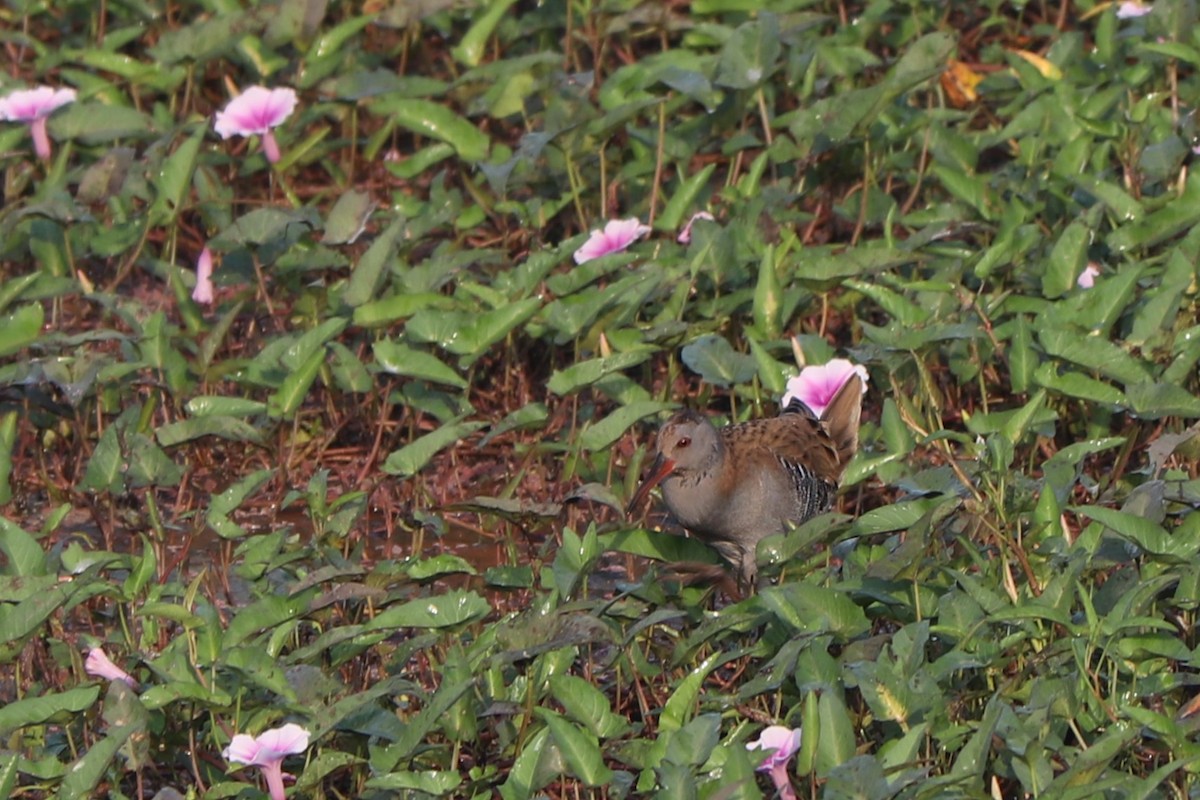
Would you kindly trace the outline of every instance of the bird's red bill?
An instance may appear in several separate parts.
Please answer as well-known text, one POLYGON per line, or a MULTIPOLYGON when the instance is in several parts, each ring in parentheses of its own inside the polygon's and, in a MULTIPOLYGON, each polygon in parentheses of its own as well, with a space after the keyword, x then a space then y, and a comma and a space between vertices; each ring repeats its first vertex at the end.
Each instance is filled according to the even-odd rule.
POLYGON ((641 484, 627 507, 627 514, 631 514, 635 508, 640 507, 648 493, 666 477, 674 471, 676 465, 675 461, 659 456, 654 465, 651 472, 641 484))

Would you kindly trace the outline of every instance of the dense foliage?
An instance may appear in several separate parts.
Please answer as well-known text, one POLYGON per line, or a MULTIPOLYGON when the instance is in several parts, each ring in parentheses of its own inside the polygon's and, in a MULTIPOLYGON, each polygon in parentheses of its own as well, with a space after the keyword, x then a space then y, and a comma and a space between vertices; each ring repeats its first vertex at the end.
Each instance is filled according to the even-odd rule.
POLYGON ((0 8, 0 36, 9 60, 0 95, 40 84, 77 91, 48 121, 50 154, 39 159, 29 125, 0 122, 0 503, 0 796, 262 796, 258 775, 222 758, 233 736, 298 723, 312 743, 285 763, 297 797, 760 797, 775 790, 746 744, 772 723, 803 730, 790 778, 806 797, 1189 797, 1198 793, 1196 604, 1200 601, 1198 434, 1200 179, 1193 176, 1200 51, 1195 3, 1024 3, 501 0, 11 2, 0 8), (860 448, 835 513, 762 543, 763 590, 744 599, 682 579, 677 562, 714 557, 655 513, 646 525, 621 514, 645 461, 655 421, 684 401, 730 420, 773 414, 789 374, 840 355, 870 370, 860 448), (296 90, 297 107, 274 131, 281 157, 268 161, 266 135, 220 138, 213 116, 252 85, 296 90), (622 252, 575 264, 589 232, 616 218, 637 218, 652 230, 622 252), (137 682, 90 677, 83 659, 100 647, 137 682), (213 302, 193 300, 201 254, 215 263, 213 302))

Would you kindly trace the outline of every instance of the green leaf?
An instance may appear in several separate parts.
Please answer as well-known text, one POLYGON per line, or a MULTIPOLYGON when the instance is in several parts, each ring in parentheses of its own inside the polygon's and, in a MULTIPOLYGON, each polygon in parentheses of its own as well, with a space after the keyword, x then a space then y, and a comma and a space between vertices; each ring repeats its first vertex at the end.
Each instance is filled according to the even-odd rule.
POLYGON ((1088 517, 1102 524, 1115 534, 1136 545, 1144 551, 1159 557, 1169 557, 1172 563, 1190 563, 1200 549, 1200 542, 1191 537, 1173 537, 1160 525, 1149 519, 1128 512, 1097 506, 1075 506, 1070 509, 1078 514, 1088 517))
POLYGON ((1115 183, 1105 181, 1090 172, 1068 174, 1063 177, 1091 194, 1111 209, 1117 219, 1133 221, 1139 220, 1144 214, 1144 206, 1115 183))
POLYGON ((294 619, 307 609, 313 591, 287 596, 270 596, 262 598, 238 609, 226 628, 222 642, 222 662, 234 652, 234 648, 256 633, 268 630, 294 619))
POLYGON ((880 272, 908 264, 917 260, 917 256, 912 252, 898 249, 893 250, 880 247, 860 247, 825 255, 821 254, 822 249, 810 248, 806 251, 807 255, 799 260, 795 278, 802 281, 810 281, 823 283, 856 276, 880 272))
POLYGON ((1027 391, 1032 380, 1037 362, 1036 355, 1033 350, 1031 329, 1026 315, 1017 315, 1014 321, 1007 354, 1012 390, 1016 393, 1023 393, 1027 391))
POLYGON ((858 517, 852 525, 853 534, 860 536, 907 529, 939 505, 949 502, 954 502, 955 498, 931 497, 890 504, 870 511, 858 517))
POLYGON ((949 774, 960 780, 970 778, 974 780, 982 780, 985 767, 988 763, 995 731, 1003 713, 1008 707, 999 697, 998 692, 990 697, 982 715, 966 743, 957 753, 949 774))
POLYGON ((816 762, 817 775, 822 778, 827 777, 834 768, 846 763, 855 755, 856 749, 855 728, 844 699, 836 691, 822 691, 819 696, 818 705, 820 724, 820 733, 817 747, 816 762))
POLYGON ((547 389, 559 395, 567 395, 594 384, 604 377, 642 363, 653 354, 648 350, 637 350, 584 361, 562 370, 554 372, 547 383, 547 389))
POLYGON ((587 450, 597 451, 605 449, 618 439, 635 423, 640 420, 667 410, 677 408, 677 404, 652 401, 637 401, 621 407, 603 419, 589 425, 584 430, 579 439, 580 445, 587 450))
POLYGON ((1053 299, 1062 295, 1074 287, 1077 276, 1082 272, 1087 260, 1087 250, 1092 234, 1090 230, 1084 223, 1077 221, 1069 224, 1056 241, 1047 261, 1047 265, 1042 277, 1042 288, 1043 296, 1053 299))
POLYGON ((658 230, 673 231, 683 226, 685 216, 689 216, 689 211, 694 208, 701 193, 708 184, 716 168, 716 164, 708 164, 698 171, 686 177, 676 191, 668 200, 662 212, 656 220, 654 227, 658 230))
POLYGON ((390 793, 397 793, 401 796, 422 796, 439 797, 454 796, 462 783, 464 777, 455 771, 395 771, 369 778, 364 785, 367 789, 380 790, 390 793))
POLYGON ((711 654, 699 665, 688 673, 676 686, 671 695, 663 706, 659 721, 659 727, 662 732, 679 731, 692 718, 702 689, 710 673, 730 658, 729 654, 718 651, 711 654))
POLYGON ((1076 316, 1075 322, 1091 331, 1107 334, 1125 312, 1137 300, 1139 282, 1144 271, 1142 265, 1122 265, 1116 275, 1098 281, 1092 289, 1086 291, 1084 302, 1076 316))
POLYGON ((254 209, 240 217, 210 240, 209 244, 215 249, 222 251, 231 250, 239 245, 262 245, 284 237, 294 232, 299 233, 317 229, 320 225, 320 220, 316 210, 309 208, 290 210, 274 207, 254 209))
MULTIPOLYGON (((440 294, 416 292, 395 295, 377 300, 363 303, 354 308, 353 323, 358 326, 367 327, 383 326, 404 318, 410 317, 419 311, 430 308, 443 310, 453 309, 456 305, 453 299, 440 294)), ((351 299, 358 299, 357 290, 353 298, 344 298, 349 305, 351 299)), ((352 275, 351 282, 355 281, 352 275)))
POLYGON ((746 383, 753 379, 757 371, 757 365, 753 356, 736 352, 725 338, 716 334, 708 334, 697 339, 682 348, 681 359, 688 368, 697 373, 706 381, 717 386, 727 387, 746 383))
POLYGON ((948 32, 935 32, 922 35, 919 39, 908 44, 901 56, 885 77, 885 83, 890 91, 896 94, 910 90, 935 77, 943 71, 948 58, 954 53, 958 42, 958 37, 948 32))
POLYGON ((325 362, 327 351, 322 347, 311 352, 303 362, 293 371, 289 372, 280 385, 279 389, 268 397, 268 412, 272 417, 280 419, 291 419, 299 408, 325 362))
POLYGON ((415 313, 406 326, 406 335, 414 340, 435 343, 447 351, 463 356, 464 363, 470 364, 485 354, 490 346, 507 336, 511 331, 529 319, 541 307, 541 299, 533 297, 505 305, 480 314, 454 313, 449 314, 425 310, 415 313))
POLYGON ((801 582, 765 588, 760 594, 765 606, 784 622, 796 631, 815 633, 833 633, 845 640, 869 630, 870 625, 863 610, 843 591, 801 582))
POLYGON ((187 199, 201 144, 207 132, 206 126, 199 125, 191 136, 183 141, 170 156, 165 159, 161 168, 153 174, 153 181, 156 192, 155 200, 150 210, 152 224, 156 226, 164 226, 172 223, 187 199))
POLYGON ((1182 194, 1160 209, 1140 219, 1136 219, 1112 232, 1107 239, 1108 246, 1119 254, 1138 248, 1150 247, 1193 227, 1200 222, 1200 177, 1193 171, 1189 175, 1182 194))
POLYGON ((1170 383, 1145 382, 1127 385, 1125 393, 1130 407, 1138 416, 1149 419, 1158 419, 1170 416, 1189 418, 1200 417, 1200 399, 1183 387, 1170 383))
POLYGON ((485 599, 473 591, 454 590, 434 597, 416 600, 390 607, 374 616, 363 628, 367 631, 385 630, 389 631, 404 628, 439 629, 461 625, 486 616, 492 609, 485 599))
POLYGON ((267 404, 261 401, 238 397, 205 395, 199 395, 190 399, 185 406, 188 413, 195 417, 214 416, 221 416, 244 417, 265 414, 267 410, 267 404))
MULTIPOLYGON (((41 273, 38 269, 23 275, 8 275, 0 285, 0 312, 6 311, 12 303, 23 296, 25 292, 38 283, 41 273)), ((4 321, 0 323, 0 343, 4 342, 4 337, 9 331, 9 322, 4 321)), ((0 355, 4 355, 4 350, 0 346, 0 355)), ((9 320, 6 316, 3 320, 9 320)))
POLYGON ((56 140, 78 139, 89 144, 98 144, 117 140, 150 136, 155 132, 149 116, 133 108, 103 103, 76 102, 49 118, 48 127, 56 140))
POLYGON ((487 42, 492 36, 496 28, 508 13, 517 0, 489 0, 479 12, 468 29, 451 51, 454 57, 461 63, 469 67, 478 66, 482 60, 487 42))
POLYGON ((741 24, 726 41, 719 56, 715 84, 733 89, 751 89, 763 83, 776 68, 781 49, 778 18, 773 14, 762 10, 756 20, 741 24))
MULTIPOLYGON (((15 410, 0 416, 0 505, 6 505, 12 498, 12 488, 10 483, 13 467, 13 450, 16 440, 18 414, 15 410)), ((0 547, 4 546, 0 542, 0 547)))
POLYGON ((41 329, 44 323, 44 309, 40 303, 32 303, 19 308, 0 319, 0 356, 9 355, 35 342, 41 334, 41 329))
POLYGON ((1126 352, 1109 341, 1085 335, 1073 330, 1062 328, 1043 326, 1039 333, 1039 339, 1048 354, 1080 365, 1126 384, 1143 383, 1151 377, 1144 363, 1135 359, 1126 352))
POLYGON ((447 553, 443 553, 429 558, 421 559, 406 566, 405 571, 413 580, 424 581, 444 575, 459 574, 476 575, 477 571, 471 564, 461 557, 447 553))
POLYGON ((5 561, 5 569, 0 574, 16 578, 29 578, 47 575, 46 554, 42 550, 42 546, 23 528, 4 517, 0 517, 0 553, 4 553, 5 561))
POLYGON ((385 473, 402 477, 409 477, 420 471, 436 453, 485 426, 483 422, 472 421, 447 424, 391 453, 386 460, 382 468, 385 473))
POLYGON ((65 605, 78 603, 109 590, 108 586, 100 581, 87 582, 85 577, 49 587, 15 604, 0 604, 0 662, 10 660, 20 649, 26 637, 37 631, 54 612, 65 605))
POLYGON ((664 532, 638 529, 619 531, 601 536, 600 540, 605 549, 637 555, 669 563, 692 561, 713 564, 718 563, 718 558, 714 550, 695 538, 664 532))
POLYGON ((573 675, 558 674, 550 676, 550 688, 554 697, 573 721, 587 728, 592 735, 602 738, 609 738, 622 735, 629 729, 628 721, 612 711, 607 696, 590 682, 573 675))
POLYGON ((23 761, 16 752, 6 758, 0 755, 0 796, 13 797, 20 773, 18 767, 23 761))
POLYGON ((486 135, 468 121, 443 104, 423 99, 399 97, 385 100, 378 100, 369 107, 377 114, 388 115, 400 126, 420 136, 424 136, 448 143, 455 149, 463 160, 474 163, 486 160, 490 147, 490 141, 486 135))
POLYGON ((1066 396, 1093 402, 1114 405, 1126 405, 1125 395, 1118 389, 1104 382, 1070 370, 1059 372, 1052 363, 1046 362, 1039 367, 1034 377, 1038 384, 1066 396))
POLYGON ((775 261, 775 248, 769 245, 764 250, 759 266, 758 279, 756 283, 752 311, 755 325, 759 332, 768 339, 778 339, 782 329, 782 308, 783 304, 782 289, 775 261))
POLYGON ((598 743, 594 737, 552 710, 542 707, 534 707, 534 713, 545 722, 565 760, 570 773, 579 779, 587 786, 605 786, 612 780, 612 771, 606 766, 598 743))
POLYGON ((7 734, 22 727, 46 723, 56 718, 65 719, 85 711, 93 706, 98 699, 101 687, 96 685, 75 688, 61 692, 15 700, 0 708, 0 733, 7 734))
MULTIPOLYGON (((352 189, 342 193, 327 216, 322 242, 328 244, 353 244, 364 231, 371 214, 375 207, 375 202, 369 193, 352 189)), ((348 301, 348 305, 357 305, 348 301)))
POLYGON ((249 474, 237 481, 222 492, 210 498, 205 522, 223 538, 239 538, 246 535, 246 531, 231 521, 228 517, 241 506, 244 501, 275 475, 275 469, 263 469, 249 474))
POLYGON ((468 365, 484 355, 492 345, 503 339, 519 326, 526 322, 541 308, 542 300, 536 296, 505 304, 500 307, 481 314, 473 315, 470 322, 463 330, 457 342, 449 344, 449 351, 466 356, 463 361, 468 365))
POLYGON ((88 491, 118 494, 124 492, 123 462, 116 422, 105 428, 98 441, 89 460, 80 488, 88 491))
POLYGON ((262 28, 263 24, 256 15, 228 9, 225 13, 199 19, 179 28, 164 30, 149 51, 155 62, 168 66, 181 61, 202 61, 233 50, 244 37, 262 28))
POLYGON ((128 740, 135 734, 145 734, 145 724, 108 726, 103 737, 92 742, 84 755, 71 764, 59 787, 56 797, 62 800, 84 800, 93 796, 94 791, 100 782, 114 767, 114 763, 128 740))
POLYGON ((502 800, 523 800, 534 797, 538 791, 561 773, 562 759, 557 747, 551 741, 550 731, 548 727, 537 731, 526 741, 524 747, 520 749, 499 791, 502 800))
POLYGON ((392 374, 414 377, 463 389, 467 388, 467 382, 451 368, 429 353, 413 349, 392 340, 382 340, 374 343, 373 350, 376 360, 385 371, 392 374))
POLYGON ((1038 413, 1044 404, 1046 394, 1044 390, 1040 390, 1031 397, 1029 401, 1008 420, 1001 432, 1010 444, 1016 445, 1024 438, 1033 424, 1038 413))
POLYGON ((167 448, 208 436, 216 436, 227 440, 263 444, 264 440, 262 432, 243 420, 236 417, 212 414, 160 426, 155 432, 155 437, 160 445, 167 448))
POLYGON ((374 298, 382 284, 388 268, 392 266, 399 244, 407 229, 407 220, 402 216, 398 216, 373 242, 354 267, 346 287, 342 294, 342 301, 355 310, 355 324, 368 324, 359 318, 359 312, 367 314, 362 308, 374 298))

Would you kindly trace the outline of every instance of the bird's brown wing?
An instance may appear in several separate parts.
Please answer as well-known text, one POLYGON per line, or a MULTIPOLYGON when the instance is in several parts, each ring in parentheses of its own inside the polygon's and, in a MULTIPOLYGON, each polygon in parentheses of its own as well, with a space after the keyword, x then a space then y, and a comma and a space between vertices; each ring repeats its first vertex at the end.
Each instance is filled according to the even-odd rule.
POLYGON ((728 446, 756 458, 780 460, 789 471, 807 472, 819 479, 837 484, 846 465, 840 461, 838 448, 821 422, 806 414, 788 413, 777 417, 750 421, 720 430, 728 446))

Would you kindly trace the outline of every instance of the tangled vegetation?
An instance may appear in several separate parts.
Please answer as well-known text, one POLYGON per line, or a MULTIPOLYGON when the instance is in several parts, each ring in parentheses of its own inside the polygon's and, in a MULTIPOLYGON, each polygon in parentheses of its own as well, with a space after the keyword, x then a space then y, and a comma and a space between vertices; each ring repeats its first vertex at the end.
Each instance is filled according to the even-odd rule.
POLYGON ((1186 798, 1197 795, 1198 454, 1200 182, 1189 170, 1196 156, 1200 50, 1195 3, 993 2, 367 0, 133 0, 118 2, 12 0, 0 8, 0 37, 8 57, 0 98, 37 85, 75 93, 41 122, 0 122, 0 733, 0 797, 260 797, 280 786, 257 756, 263 731, 286 729, 287 793, 302 798, 773 797, 780 774, 804 797, 1186 798), (730 421, 774 414, 789 375, 840 356, 869 370, 860 445, 834 512, 759 546, 763 588, 745 599, 687 577, 683 563, 716 559, 661 515, 624 516, 660 419, 683 403, 730 421), (229 102, 252 87, 295 90, 266 127, 238 136, 229 102), (802 730, 794 758, 769 778, 748 746, 768 725, 802 730), (647 226, 622 251, 575 263, 590 233, 619 218, 647 226))

